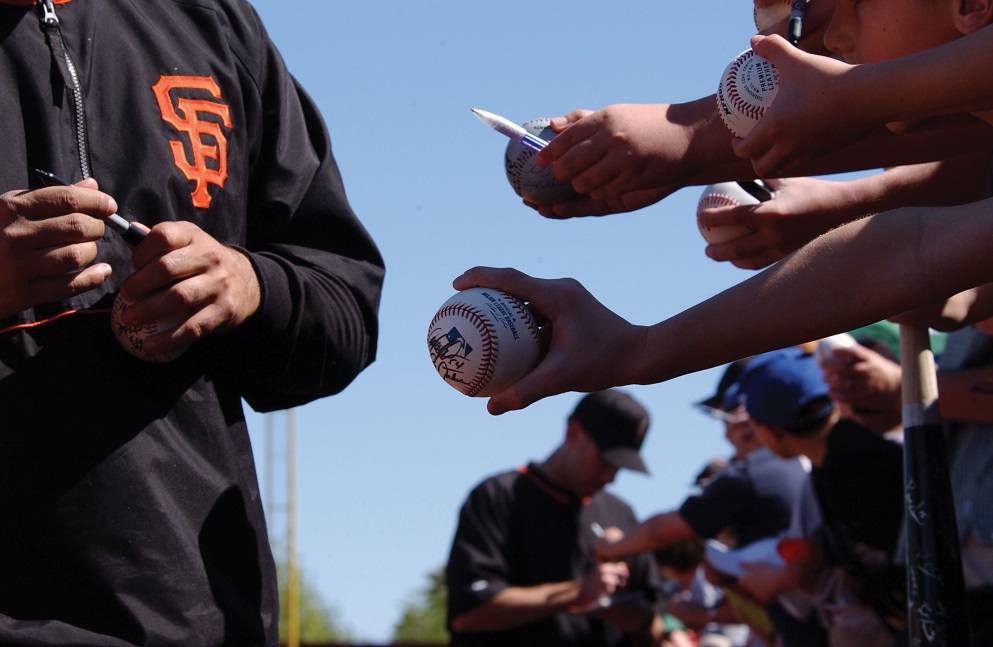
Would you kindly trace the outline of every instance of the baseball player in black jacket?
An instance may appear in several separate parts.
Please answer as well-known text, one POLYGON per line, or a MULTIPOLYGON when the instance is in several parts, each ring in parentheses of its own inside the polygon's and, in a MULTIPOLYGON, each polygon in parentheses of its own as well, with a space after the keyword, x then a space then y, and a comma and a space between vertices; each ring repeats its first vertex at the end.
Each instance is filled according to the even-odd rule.
POLYGON ((241 0, 1 0, 0 10, 0 131, 3 143, 0 181, 0 644, 123 645, 276 645, 278 609, 276 581, 241 400, 260 411, 292 407, 342 390, 375 357, 378 305, 384 268, 377 248, 348 205, 322 117, 285 68, 252 7, 241 0), (134 304, 124 319, 128 326, 171 319, 179 326, 146 339, 146 350, 177 357, 169 362, 146 362, 128 353, 115 340, 108 313, 118 293, 134 304), (104 223, 113 212, 149 231, 142 242, 132 246, 104 223), (35 169, 50 171, 74 186, 44 186, 35 169))

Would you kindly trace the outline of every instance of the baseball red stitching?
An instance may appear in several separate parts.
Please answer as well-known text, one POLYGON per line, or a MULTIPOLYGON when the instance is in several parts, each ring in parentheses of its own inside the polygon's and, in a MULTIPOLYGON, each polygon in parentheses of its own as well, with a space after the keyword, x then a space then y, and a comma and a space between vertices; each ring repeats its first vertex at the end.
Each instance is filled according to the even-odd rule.
POLYGON ((754 55, 753 50, 748 50, 734 61, 728 75, 727 79, 728 90, 727 94, 729 101, 735 109, 742 113, 746 116, 756 120, 761 117, 765 109, 762 107, 757 107, 743 101, 737 89, 737 79, 740 69, 744 66, 745 62, 751 59, 754 55))
POLYGON ((525 304, 517 299, 507 295, 509 304, 523 319, 536 343, 540 343, 538 327, 532 316, 530 311, 525 304))
POLYGON ((698 207, 698 213, 705 209, 730 206, 738 206, 739 202, 735 199, 724 194, 716 193, 706 195, 702 198, 698 207))
MULTIPOLYGON (((513 189, 518 195, 522 195, 523 167, 536 156, 536 152, 521 145, 514 160, 505 155, 505 166, 511 184, 513 189)), ((531 132, 530 126, 534 123, 544 121, 550 122, 550 118, 531 119, 521 126, 531 132)), ((508 144, 507 154, 512 146, 508 144)))

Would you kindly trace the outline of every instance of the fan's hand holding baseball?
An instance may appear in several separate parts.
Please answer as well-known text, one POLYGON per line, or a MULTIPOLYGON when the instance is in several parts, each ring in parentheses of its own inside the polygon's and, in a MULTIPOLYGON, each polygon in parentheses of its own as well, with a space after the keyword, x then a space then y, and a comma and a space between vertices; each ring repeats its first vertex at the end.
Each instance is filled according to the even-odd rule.
POLYGON ((581 110, 552 120, 552 127, 560 133, 536 157, 538 165, 551 165, 553 177, 570 182, 578 193, 585 194, 598 203, 553 205, 539 211, 546 216, 569 217, 576 215, 600 215, 641 208, 661 199, 679 187, 682 181, 706 167, 704 161, 697 158, 703 147, 692 147, 692 138, 678 116, 687 107, 664 104, 625 104, 609 106, 595 112, 581 110), (582 212, 584 208, 595 208, 593 212, 582 212))
POLYGON ((774 263, 823 233, 859 215, 848 211, 858 204, 845 200, 845 184, 810 178, 800 177, 765 181, 775 193, 775 198, 759 204, 711 208, 700 211, 698 219, 700 225, 713 228, 728 227, 742 227, 752 230, 748 235, 726 242, 708 245, 705 251, 708 257, 716 261, 729 261, 737 267, 745 269, 759 269, 774 263))
POLYGON ((734 150, 741 157, 750 159, 758 177, 774 177, 795 166, 857 141, 886 121, 869 109, 873 106, 863 100, 855 73, 858 68, 828 57, 803 53, 779 36, 752 37, 752 49, 758 55, 774 64, 780 74, 780 87, 775 100, 746 137, 733 143, 734 150))
POLYGON ((96 241, 103 237, 106 228, 102 219, 116 212, 117 206, 111 197, 97 190, 96 181, 87 180, 76 186, 44 188, 32 191, 11 191, 0 196, 0 316, 8 316, 39 304, 62 300, 100 285, 110 274, 110 266, 104 263, 90 265, 97 256, 96 241))
POLYGON ((142 351, 162 358, 149 361, 162 361, 176 357, 199 340, 211 334, 227 332, 239 326, 259 308, 260 290, 257 277, 249 260, 240 252, 222 244, 193 223, 180 221, 157 224, 134 251, 132 261, 136 269, 122 284, 120 296, 128 305, 119 315, 123 325, 137 327, 158 322, 168 322, 160 331, 143 340, 142 351))
POLYGON ((477 287, 494 288, 514 295, 525 302, 538 319, 546 351, 537 366, 523 378, 490 398, 487 405, 488 411, 495 415, 523 408, 543 398, 570 391, 591 392, 625 384, 637 383, 638 360, 645 360, 643 349, 647 328, 631 324, 602 305, 575 279, 537 279, 513 269, 475 267, 456 278, 452 285, 459 290, 477 287))

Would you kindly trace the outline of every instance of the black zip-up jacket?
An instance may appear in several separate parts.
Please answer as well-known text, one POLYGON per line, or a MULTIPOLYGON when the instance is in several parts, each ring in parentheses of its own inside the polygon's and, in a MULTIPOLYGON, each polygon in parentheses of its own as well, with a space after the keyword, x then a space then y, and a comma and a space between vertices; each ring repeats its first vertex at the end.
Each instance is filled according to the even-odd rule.
POLYGON ((62 0, 49 12, 0 0, 0 193, 42 186, 32 170, 45 168, 71 182, 92 174, 117 202, 122 216, 151 226, 164 221, 190 220, 221 242, 244 251, 260 279, 261 303, 258 312, 234 332, 209 336, 171 363, 146 363, 123 351, 111 333, 108 310, 123 279, 132 271, 129 247, 111 229, 98 243, 98 261, 110 263, 114 273, 102 287, 63 302, 46 304, 0 320, 0 645, 277 645, 277 600, 275 575, 242 408, 242 398, 259 411, 290 407, 341 391, 374 357, 383 263, 376 247, 348 205, 321 116, 287 71, 254 11, 243 0, 62 0))

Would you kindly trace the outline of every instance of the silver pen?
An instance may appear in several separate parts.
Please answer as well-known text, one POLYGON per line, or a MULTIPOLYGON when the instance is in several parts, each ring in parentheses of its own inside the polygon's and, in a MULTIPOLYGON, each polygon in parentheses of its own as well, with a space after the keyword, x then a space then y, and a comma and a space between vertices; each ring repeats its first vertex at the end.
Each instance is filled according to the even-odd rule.
POLYGON ((536 152, 547 146, 548 142, 530 133, 522 127, 498 115, 482 110, 472 108, 471 110, 479 119, 492 128, 508 137, 512 140, 525 146, 536 152))

